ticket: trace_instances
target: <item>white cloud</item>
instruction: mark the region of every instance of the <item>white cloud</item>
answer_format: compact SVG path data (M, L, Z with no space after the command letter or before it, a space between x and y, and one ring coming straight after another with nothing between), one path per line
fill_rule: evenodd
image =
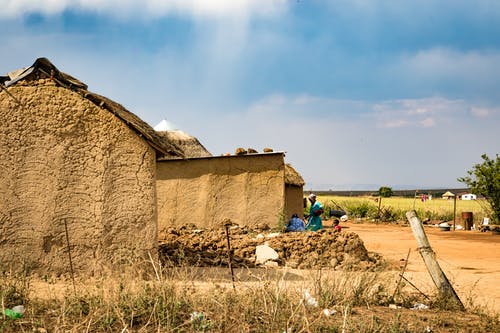
M216 119L220 124L220 132L230 137L229 150L234 148L230 143L258 148L268 146L278 150L287 150L287 159L304 177L310 189L311 184L367 184L371 183L446 186L457 186L456 180L470 164L471 159L480 155L482 151L489 152L498 150L498 140L492 140L495 136L495 121L472 121L472 110L479 108L470 102L439 97L372 102L363 100L340 100L304 94L296 95L274 94L251 104L244 113L234 114L225 119ZM460 150L456 149L457 133L469 133L472 137L481 135L485 138L479 143L475 140L460 143ZM414 162L416 156L436 163L431 172L422 172ZM228 140L221 138L215 145L228 144ZM391 160L391 168L386 164Z
M432 98L393 100L377 103L372 106L373 112L371 116L375 118L377 126L383 128L414 127L422 127L427 128L436 126L440 123L447 123L460 116L464 115L466 110L472 106L462 100L454 100L438 97Z
M372 127L386 129L413 128L428 128L448 126L453 123L461 122L465 119L490 117L497 113L500 113L500 109L480 107L471 102L459 99L449 99L441 97L435 97L416 99L388 100L377 102L372 102L360 100L343 100L313 96L305 94L293 96L289 96L281 94L273 94L254 103L247 108L247 117L263 118L276 120L286 117L293 117L297 120L306 121L313 119L319 119L326 122L349 122L366 119L372 123Z
M412 110L408 111L408 114L413 114L418 115L428 113L430 112L430 109L423 107L418 107Z
M472 107L470 110L471 114L476 117L481 118L485 118L490 116L496 113L500 113L499 110L499 109L492 108L476 107Z
M440 97L430 97L432 98L412 99L406 99L383 101L374 105L374 110L378 112L398 112L406 114L410 116L415 116L429 114L439 114L453 112L453 110L461 109L465 104L465 102L461 100L453 100Z
M420 121L421 126L426 128L430 127L434 127L436 124L435 120L433 118L429 117Z
M30 13L37 13L49 15L58 14L66 10L80 10L105 13L110 15L129 16L146 15L154 17L160 17L165 15L174 14L186 15L192 17L246 17L254 15L271 15L280 12L286 7L287 1L283 0L167 0L47 0L0 0L0 17L18 17Z
M405 127L409 125L409 123L407 120L399 119L397 120L392 120L386 121L383 125L383 127L388 128L396 128Z
M281 116L293 116L299 119L310 119L311 117L330 118L351 118L360 114L366 113L370 111L370 104L364 101L341 99L328 98L303 94L289 96L282 94L273 94L256 101L247 108L248 113L261 114Z
M459 86L474 86L485 87L498 86L500 83L500 69L498 65L500 62L500 52L497 50L475 50L466 52L448 48L442 47L422 50L416 53L403 55L395 66L395 70L400 70L408 75L408 80L424 80L428 82L447 82Z

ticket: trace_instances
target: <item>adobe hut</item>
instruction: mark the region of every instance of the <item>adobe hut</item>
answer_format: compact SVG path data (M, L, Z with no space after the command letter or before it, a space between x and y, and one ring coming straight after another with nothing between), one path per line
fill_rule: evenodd
M186 159L182 160L162 159L157 162L157 185L159 224L159 230L171 227L194 224L200 227L214 227L227 218L240 225L253 225L259 223L265 223L274 227L281 221L288 218L295 212L302 214L303 181L299 174L289 165L285 165L283 152L259 154L202 157L196 156L199 152L194 143L184 151Z
M68 238L75 272L90 274L129 267L133 263L140 263L157 256L156 158L164 156L179 157L183 154L175 145L162 138L147 124L119 104L99 95L89 92L86 85L67 74L61 72L45 58L39 58L31 67L0 77L0 210L0 269L28 264L37 272L45 274L61 274L69 271Z

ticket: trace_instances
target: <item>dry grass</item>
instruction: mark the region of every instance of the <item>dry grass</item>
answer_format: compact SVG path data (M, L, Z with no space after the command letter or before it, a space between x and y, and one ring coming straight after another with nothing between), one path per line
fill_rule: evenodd
M316 271L264 270L237 270L237 280L234 290L226 270L210 269L177 268L164 272L157 265L154 279L146 280L138 279L137 275L99 279L78 280L75 293L70 283L59 280L41 281L24 274L3 274L0 278L0 294L3 307L8 308L21 303L28 309L21 320L0 319L0 332L424 332L429 327L435 332L498 332L500 328L498 317L475 308L473 313L455 313L437 309L418 311L406 309L417 302L425 302L407 286L393 298L396 278L396 273L379 273ZM336 314L324 315L324 309L334 310ZM396 304L402 308L388 309L391 303ZM310 298L304 297L307 290L317 304Z

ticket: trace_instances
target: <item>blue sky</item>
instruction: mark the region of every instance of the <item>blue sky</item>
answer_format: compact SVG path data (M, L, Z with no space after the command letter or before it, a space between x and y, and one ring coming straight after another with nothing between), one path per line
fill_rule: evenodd
M31 65L37 57L47 57L59 68L88 84L90 90L118 101L153 126L165 119L197 138L215 155L233 151L238 147L252 147L260 151L265 147L286 151L286 158L304 177L307 189L341 189L374 188L379 186L452 187L463 186L455 180L481 160L481 154L496 155L500 150L500 2L481 0L402 1L362 0L317 1L311 0L107 0L0 0L0 46L0 73Z

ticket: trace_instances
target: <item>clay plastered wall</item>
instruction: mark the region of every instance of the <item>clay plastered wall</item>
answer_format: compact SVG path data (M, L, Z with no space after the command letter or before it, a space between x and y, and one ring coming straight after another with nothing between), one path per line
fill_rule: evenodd
M21 82L7 90L23 104L22 108L4 92L0 92L0 267L25 262L32 265L37 271L58 274L69 270L64 220L67 222L75 271L88 272L100 271L105 266L109 267L124 264L128 266L137 259L148 259L147 252L156 253L157 237L155 199L155 152L123 123L109 112L98 107L81 96L64 88L56 87L51 81L41 80L34 86L26 86Z
M303 188L300 186L286 185L285 189L286 197L286 210L285 208L287 218L290 219L293 214L296 213L303 219L303 210L304 212L303 203Z
M219 157L185 160L174 160L157 162L157 171L158 222L160 230L172 226L180 226L188 223L192 223L200 227L210 227L222 222L225 218L229 218L234 222L241 225L249 225L259 223L266 223L270 225L276 225L281 217L284 206L284 163L283 154L270 154L268 155L254 155Z

